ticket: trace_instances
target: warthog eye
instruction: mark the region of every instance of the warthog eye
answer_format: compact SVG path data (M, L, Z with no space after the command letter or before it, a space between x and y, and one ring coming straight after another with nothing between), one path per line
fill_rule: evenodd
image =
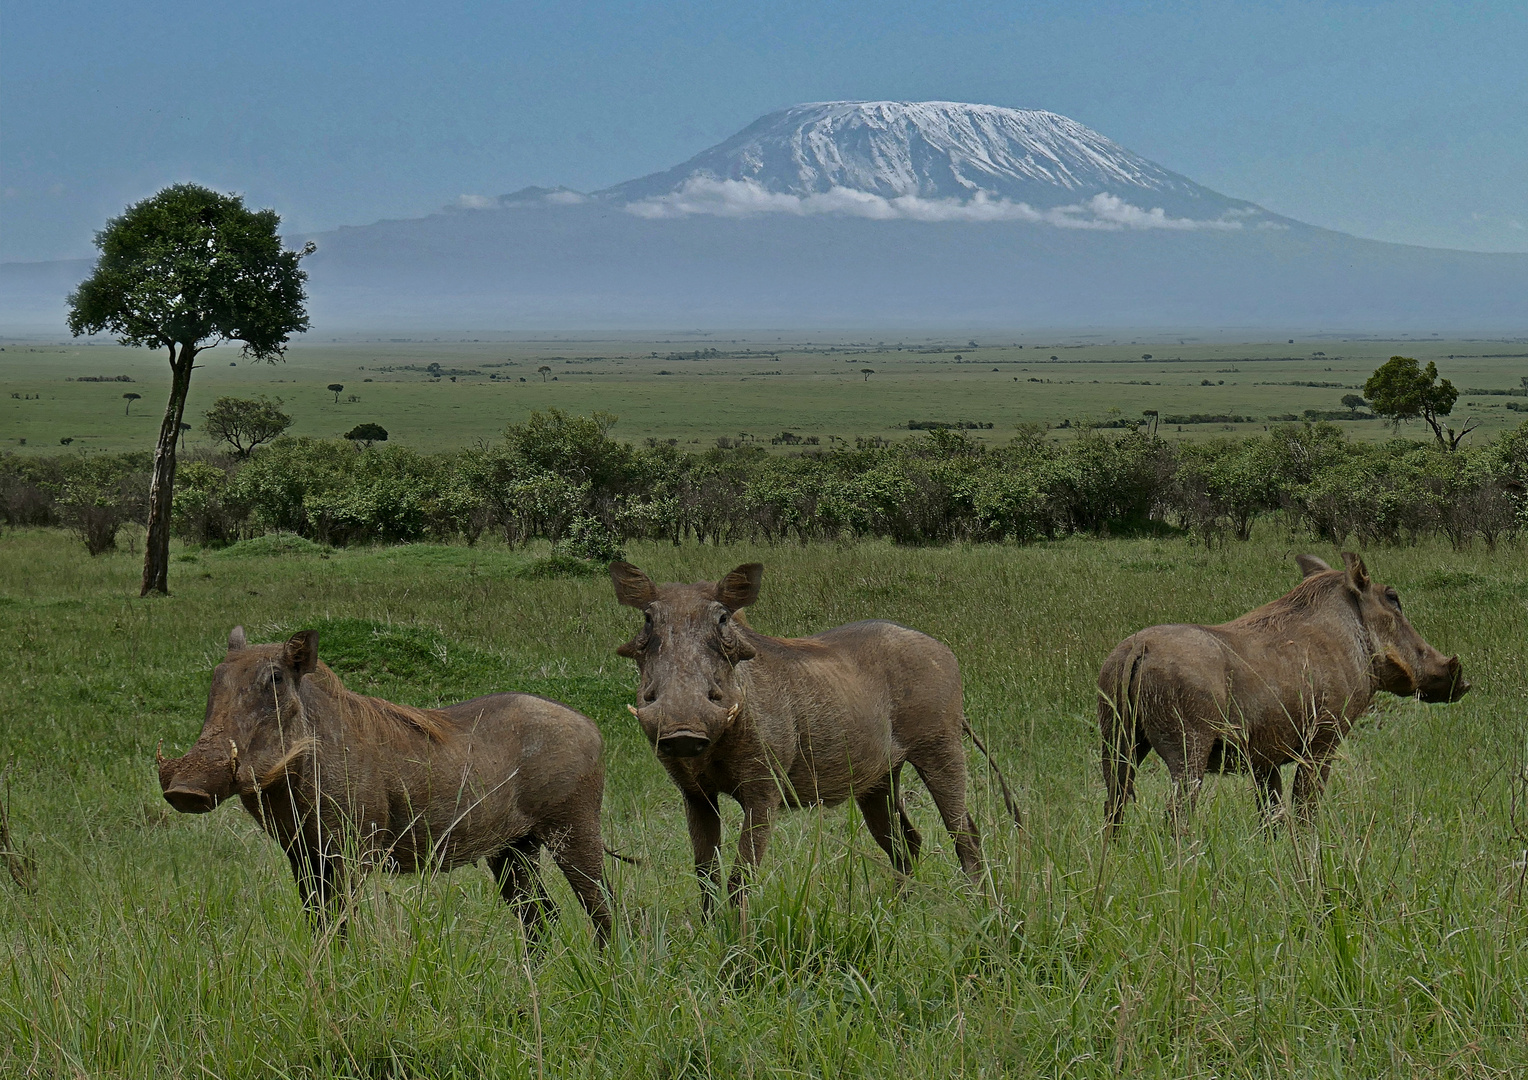
M718 618L718 625L724 627L728 621L728 612L722 612Z
M278 670L273 672L273 682L280 685L283 681L283 675L281 671Z
M1386 590L1386 599L1395 606L1397 610L1400 610L1402 605L1397 592L1392 588Z

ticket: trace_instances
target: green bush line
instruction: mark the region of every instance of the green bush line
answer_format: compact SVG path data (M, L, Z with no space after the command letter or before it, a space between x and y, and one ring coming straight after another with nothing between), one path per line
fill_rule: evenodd
M688 452L654 439L640 448L609 437L613 416L574 417L555 409L508 428L501 441L466 451L430 454L393 444L359 448L342 440L282 437L244 461L214 456L190 457L178 471L174 504L175 531L188 542L216 547L271 533L288 533L327 546L465 539L470 545L489 529L511 544L545 538L560 555L608 562L629 541L769 542L881 538L904 544L1015 541L1180 530L1206 540L1247 537L1259 516L1283 511L1314 537L1331 542L1394 543L1441 535L1456 547L1515 538L1528 520L1528 422L1490 443L1448 453L1436 444L1398 438L1379 445L1352 441L1326 421L1276 425L1264 435L1174 444L1146 432L1084 430L1068 442L1050 442L1039 427L1026 428L1009 444L991 449L960 430L937 428L894 444L871 440L778 456L752 445ZM149 462L145 454L0 458L0 520L11 526L62 526L72 529L94 553L112 548L118 526L143 517Z

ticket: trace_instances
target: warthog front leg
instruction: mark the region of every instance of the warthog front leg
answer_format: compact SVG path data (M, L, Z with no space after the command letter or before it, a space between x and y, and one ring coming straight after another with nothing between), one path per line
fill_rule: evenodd
M335 915L341 895L341 873L339 860L330 859L311 851L298 841L286 850L300 899L306 913L313 922L322 927Z
M703 912L709 916L720 885L720 863L721 819L715 793L684 791L686 817L694 854L696 874L701 888Z
M738 842L737 859L729 876L728 889L729 900L734 904L738 904L747 885L764 856L772 829L773 817L780 804L780 794L772 783L764 793L745 794L742 800L743 820Z

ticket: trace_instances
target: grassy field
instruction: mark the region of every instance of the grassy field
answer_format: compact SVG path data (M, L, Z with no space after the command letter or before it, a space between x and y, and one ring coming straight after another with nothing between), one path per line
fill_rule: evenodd
M721 339L709 336L676 340L410 341L300 342L278 366L245 363L230 346L204 353L190 391L188 448L211 444L200 428L203 412L218 395L281 397L294 421L292 434L337 437L360 422L380 422L395 440L425 451L472 445L537 410L555 406L580 415L603 409L620 417L614 435L632 441L675 438L698 447L743 435L764 441L786 430L830 444L833 438L906 437L908 420L991 424L978 434L992 444L1008 441L1018 424L1138 418L1146 408L1168 415L1252 416L1246 424L1163 425L1170 439L1262 430L1267 416L1340 409L1342 395L1357 391L1374 368L1395 353L1435 361L1461 391L1518 388L1528 371L1528 345L1522 340L1309 340L1242 343L1091 338L988 342L922 339L884 342L852 337ZM0 340L0 448L53 454L67 437L72 448L151 449L169 385L164 357L111 344ZM1464 393L1453 416L1480 420L1482 437L1515 425L1528 414L1506 408L1528 399ZM1359 438L1386 438L1390 429L1381 421L1343 423ZM120 376L134 382L78 382L79 377ZM123 393L143 395L128 409Z
M905 893L851 810L795 812L778 829L746 925L702 922L679 801L625 712L635 670L611 651L635 626L602 579L526 580L513 575L533 552L424 546L279 555L265 538L223 551L178 553L169 598L139 601L133 549L92 559L62 533L12 532L0 538L1 760L6 760L14 840L36 857L38 890L30 896L0 879L0 1075L76 1077L1019 1076L1484 1076L1528 1073L1528 914L1522 907L1528 825L1513 812L1523 792L1528 574L1520 552L1417 547L1368 553L1375 577L1398 586L1414 624L1439 648L1460 653L1475 691L1447 708L1387 699L1346 744L1313 833L1263 835L1246 778L1213 780L1188 838L1177 843L1164 827L1164 770L1152 764L1118 846L1103 852L1092 679L1111 645L1136 628L1161 621L1220 621L1286 591L1298 577L1291 555L1312 545L1268 528L1250 543L1209 551L1175 540L1074 540L1023 547L900 549L882 544L765 548L635 547L630 556L660 579L696 580L758 557L768 568L753 623L767 632L802 634L871 615L901 620L948 641L963 663L969 715L1020 790L1026 831L1006 823L990 776L973 761L973 798L993 876L990 896L965 887L925 792L914 782L913 817L930 843ZM321 652L356 688L426 705L510 687L566 699L599 721L607 746L606 841L647 861L612 867L618 936L602 955L561 880L547 879L566 916L543 954L529 957L484 872L368 880L349 942L317 940L304 925L284 858L236 806L197 818L173 814L158 794L152 753L182 753L198 734L209 675L235 622L259 641L317 626Z

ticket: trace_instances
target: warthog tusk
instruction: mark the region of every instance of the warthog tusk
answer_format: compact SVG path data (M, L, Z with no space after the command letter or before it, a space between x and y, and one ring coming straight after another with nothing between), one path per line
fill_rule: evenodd
M727 718L728 722L732 722L736 719L741 707L741 702L736 702L729 710Z
M238 773L238 748L236 743L233 739L229 739L230 749L230 762L229 760L232 782L237 787Z
M633 717L638 717L638 711L636 707L630 704L629 703L626 707Z
M166 759L162 756L162 740L160 740L156 747L156 767L162 767Z

